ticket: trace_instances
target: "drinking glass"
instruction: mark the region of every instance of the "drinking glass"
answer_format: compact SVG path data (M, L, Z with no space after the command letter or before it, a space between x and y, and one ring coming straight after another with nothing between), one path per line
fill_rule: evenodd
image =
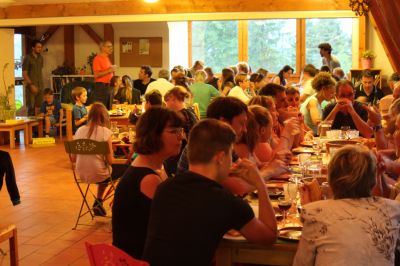
M349 137L348 132L349 134L350 126L341 126L341 133L342 139L348 139Z
M311 154L307 153L303 153L298 155L299 167L300 165L302 175L304 176L305 172L305 167L311 156Z
M327 137L327 130L328 132L331 128L332 124L333 121L329 120L331 121L324 121L320 122L320 124L318 126L318 133L319 137L323 138Z
M289 182L288 184L287 182L287 187L288 195L290 200L293 201L297 198L298 186L298 184Z
M119 134L119 130L117 124L117 122L113 121L112 123L111 121L111 125L110 129L113 134L115 140L116 139L117 139Z
M314 150L317 157L318 159L319 157L322 149L321 145L321 142L319 138L314 138L313 141L313 146L312 146Z
M283 197L279 198L278 199L278 206L281 211L282 211L283 215L283 219L282 223L284 226L287 222L287 211L291 208L292 204L292 201Z

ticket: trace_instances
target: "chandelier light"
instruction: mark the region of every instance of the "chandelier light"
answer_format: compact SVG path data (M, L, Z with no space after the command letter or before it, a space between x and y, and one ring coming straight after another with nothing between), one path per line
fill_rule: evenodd
M352 11L353 11L359 16L366 16L369 10L369 0L350 0L349 3L350 8L351 6Z

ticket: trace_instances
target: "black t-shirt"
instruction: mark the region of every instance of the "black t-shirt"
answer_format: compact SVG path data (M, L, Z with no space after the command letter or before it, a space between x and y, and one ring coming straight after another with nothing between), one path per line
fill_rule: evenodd
M140 190L140 183L145 176L151 174L158 174L149 168L128 166L130 167L125 172L118 185L115 192L112 210L112 219L113 245L121 249L130 255L135 258L141 258L147 233L147 226L149 218L151 204L152 200L145 195Z
M138 79L134 80L134 85L133 87L141 92L141 95L144 95L148 86L151 82L155 81L155 79L151 78L150 77L150 82L146 84L144 84L143 85L142 80Z
M216 182L198 174L189 171L166 181L159 186L153 200L148 228L148 234L143 255L143 259L153 266L169 265L184 266L210 265L216 249L224 234L232 228L239 230L246 224L254 218L254 214L250 206L240 198L235 197Z
M215 77L214 77L209 81L206 83L211 85L218 90L218 81L219 79Z
M351 115L339 111L336 115L331 128L334 129L341 129L342 126L348 126L352 129L357 129L355 124L351 117ZM368 113L362 108L361 104L357 102L353 102L353 105L355 112L361 117L362 121L363 119L366 123L368 119ZM323 112L323 120L328 116L336 105L336 103L332 103L325 107L324 111Z
M361 84L355 88L355 99L356 99L361 96L366 97L368 103L377 104L377 100L378 102L384 95L381 89L377 87L376 88L375 84L372 92L368 97L366 94L363 88L363 85Z

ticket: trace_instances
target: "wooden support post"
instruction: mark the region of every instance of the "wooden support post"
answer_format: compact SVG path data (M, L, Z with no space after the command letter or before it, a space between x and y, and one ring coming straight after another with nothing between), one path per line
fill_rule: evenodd
M64 26L64 64L69 67L73 70L75 70L75 62L74 43L74 26L72 25L67 25L69 26Z
M113 24L104 24L104 40L106 41L110 41L114 47L114 31L112 25ZM114 62L114 51L110 56L110 60L113 64Z

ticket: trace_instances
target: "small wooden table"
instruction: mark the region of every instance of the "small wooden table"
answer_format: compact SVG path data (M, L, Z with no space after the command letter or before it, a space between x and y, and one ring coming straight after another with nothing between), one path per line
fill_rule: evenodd
M244 263L268 265L292 265L297 249L297 243L278 240L275 244L268 246L253 244L246 241L237 241L224 239L221 242L216 252L216 266L231 266L237 263Z
M26 143L31 143L33 136L32 138L33 127L38 127L38 135L39 137L43 137L43 122L44 118L42 117L33 117L19 116L15 119L22 120L24 120L27 124L27 131L28 137L26 138L30 141Z
M0 132L7 132L9 133L10 141L10 148L13 149L15 148L15 132L19 130L24 130L24 140L26 145L29 141L28 126L27 127L28 123L26 121L22 120L15 123L9 124L4 123L0 123Z

